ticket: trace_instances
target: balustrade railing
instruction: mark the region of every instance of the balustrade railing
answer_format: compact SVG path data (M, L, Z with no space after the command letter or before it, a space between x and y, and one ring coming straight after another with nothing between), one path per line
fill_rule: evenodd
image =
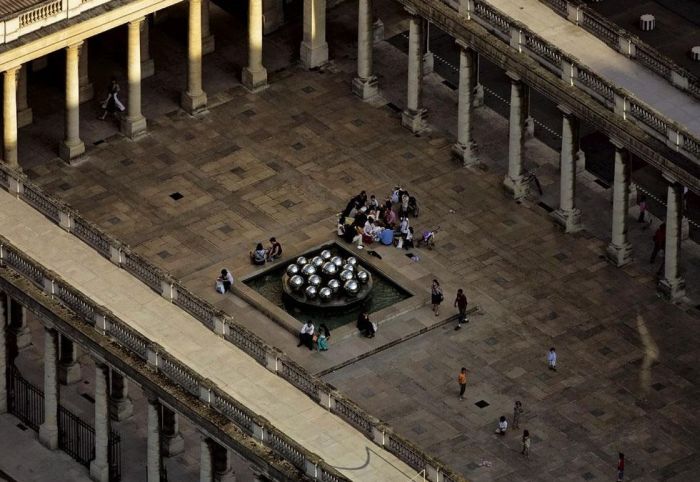
M72 217L72 221L71 232L77 237L106 257L110 257L110 243L109 241L98 228L80 217Z
M63 0L55 0L28 11L19 15L19 26L22 28L35 23L40 22L59 13L63 10Z
M32 186L25 186L23 194L25 200L30 204L36 207L41 212L55 222L59 222L59 214L60 210L56 202L48 198L43 192L38 190Z
M107 328L106 333L120 344L136 354L143 360L147 359L149 341L144 337L139 334L120 321L111 316L107 316Z
M70 288L64 284L59 284L55 286L54 295L57 298L68 308L86 320L94 320L95 314L92 303L79 292Z
M214 324L215 310L211 305L189 291L184 289L180 286L178 286L175 304L189 313L194 317L201 321L204 325L213 330L215 328Z
M305 370L291 360L283 359L285 360L281 360L281 368L278 373L293 385L305 393L314 400L319 401L317 380Z
M159 353L158 367L159 371L166 375L170 380L183 387L192 395L199 397L200 393L199 384L200 377L185 365L177 361L165 353Z

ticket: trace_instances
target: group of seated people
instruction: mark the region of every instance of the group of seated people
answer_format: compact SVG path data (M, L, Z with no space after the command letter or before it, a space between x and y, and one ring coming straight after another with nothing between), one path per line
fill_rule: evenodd
M251 263L255 265L263 265L269 261L273 261L281 257L282 253L282 247L275 237L271 237L269 240L271 244L269 248L265 248L262 243L258 243L254 251L249 252Z
M409 215L418 216L419 211L416 198L409 195L408 191L397 186L381 205L374 194L368 198L365 191L352 198L340 215L336 234L348 242L356 244L360 247L364 244L369 244L376 242L386 245L394 245L400 248L410 249L414 247L414 231L409 222Z

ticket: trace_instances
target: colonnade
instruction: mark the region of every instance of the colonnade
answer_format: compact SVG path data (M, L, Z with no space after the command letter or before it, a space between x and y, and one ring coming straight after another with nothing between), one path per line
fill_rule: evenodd
M133 416L133 403L128 394L128 378L107 364L98 356L92 355L95 367L94 398L94 459L90 462L89 471L91 479L101 482L108 482L110 475L110 443L111 421L121 421ZM57 330L51 323L42 321L44 334L43 353L43 403L44 421L39 427L39 441L51 451L59 448L59 426L60 386L81 381L81 371L77 356L78 348L76 343ZM163 459L180 454L185 450L185 442L179 430L179 414L161 401L157 394L144 389L146 401L146 478L149 482L166 480ZM0 291L0 374L0 414L8 411L7 367L18 357L17 335L26 327L26 308ZM198 429L200 437L200 476L202 481L219 480L232 470L231 452L202 429Z

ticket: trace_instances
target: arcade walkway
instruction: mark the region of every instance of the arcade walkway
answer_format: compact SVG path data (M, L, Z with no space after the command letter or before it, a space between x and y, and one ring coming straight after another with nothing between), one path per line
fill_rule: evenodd
M593 35L565 19L538 0L488 0L489 3L510 17L524 24L531 30L564 51L576 57L585 65L601 76L626 90L664 115L682 125L695 135L700 135L700 101L682 92L668 82L633 60L617 52Z
M159 296L149 288L44 217L28 205L2 190L0 194L0 234L43 265L59 274L65 280L88 297L113 311L118 317L204 377L209 378L228 394L271 422L277 428L353 480L378 481L406 481L416 472L390 454L375 446L359 432L315 403L304 394L260 365L246 354L205 328L199 321Z

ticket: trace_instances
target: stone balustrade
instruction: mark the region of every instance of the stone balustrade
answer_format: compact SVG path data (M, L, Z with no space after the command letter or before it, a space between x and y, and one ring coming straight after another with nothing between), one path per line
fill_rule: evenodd
M598 37L614 49L640 63L670 82L675 86L700 100L700 79L634 35L623 29L589 7L581 0L538 0L542 3L546 4L563 17L576 24Z
M13 16L0 20L0 43L8 43L14 41L22 36L57 22L75 17L88 10L96 7L110 1L111 0L46 0L45 2L37 1L37 5L19 12Z
M442 463L391 430L388 426L359 407L328 384L308 372L285 355L236 322L233 317L217 309L190 291L166 272L148 262L125 245L82 218L79 213L60 201L44 193L23 174L4 164L0 164L0 186L30 204L54 222L73 234L115 264L123 268L158 293L186 311L205 326L243 351L269 370L288 381L322 406L354 426L374 443L387 450L418 471L425 471L427 479L433 482L460 482L465 480ZM132 329L108 310L88 299L61 279L59 275L43 267L0 236L0 262L29 280L51 297L59 301L104 335L149 364L152 368L224 416L249 435L313 479L336 482L349 480L320 459L281 433L267 421L221 391L210 381L198 375L160 347ZM76 226L83 226L76 232Z

